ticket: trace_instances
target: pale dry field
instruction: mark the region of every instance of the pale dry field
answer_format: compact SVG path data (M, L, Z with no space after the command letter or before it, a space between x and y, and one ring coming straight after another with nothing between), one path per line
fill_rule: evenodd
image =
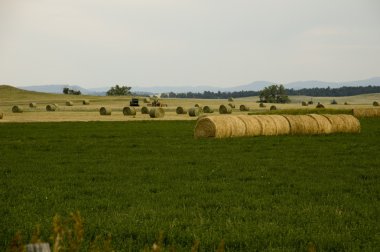
M174 98L160 99L161 102L169 106L164 107L165 113L165 118L151 118L146 114L141 114L140 109L148 104L143 103L143 98L140 99L140 107L136 108L137 112L136 116L124 116L122 112L124 106L129 106L130 97L79 96L59 94L51 94L25 91L6 86L0 86L0 113L4 113L4 118L0 120L0 123L11 122L50 122L73 121L125 121L148 120L193 120L197 119L188 115L177 115L175 111L178 106L188 109L197 104L201 106L211 106L214 110L214 114L219 114L218 109L221 104L226 104L231 103L226 99L178 99ZM372 108L372 101L380 101L380 94L371 94L347 97L319 97L291 96L292 103L286 104L275 104L278 109L300 109L315 108L317 102L321 102L327 108L345 109L362 108ZM232 114L247 114L248 112L257 111L268 110L272 104L266 104L266 108L259 108L258 97L248 97L235 99L232 103L236 106ZM99 109L104 106L112 109L112 115L106 116L100 116ZM46 105L54 103L59 105L57 111L49 112L46 111ZM23 106L24 113L12 113L12 107L15 105ZM239 112L239 106L243 104L249 107L250 111ZM314 104L306 107L301 106L301 102L313 100ZM90 105L83 105L81 101L85 99L90 100ZM37 102L37 108L29 108L31 102ZM67 99L75 103L73 106L66 106ZM337 101L339 105L332 105L330 104L333 99ZM343 105L346 101L349 105Z

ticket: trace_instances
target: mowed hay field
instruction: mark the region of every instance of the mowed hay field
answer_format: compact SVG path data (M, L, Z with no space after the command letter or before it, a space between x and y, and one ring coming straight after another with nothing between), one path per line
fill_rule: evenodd
M236 106L232 110L232 114L264 113L268 113L272 104L266 104L266 108L259 108L258 97L238 98L231 102L226 99L160 99L161 102L167 105L164 109L166 115L162 118L150 118L149 114L141 114L141 107L148 105L143 102L143 97L140 97L140 107L136 108L137 112L135 116L123 116L123 108L129 106L130 96L124 97L115 97L75 95L53 94L25 91L9 86L2 85L0 88L0 113L3 113L3 118L0 122L49 122L72 121L117 121L166 120L194 120L198 117L191 117L187 114L177 114L176 110L179 106L183 107L186 111L198 104L203 107L208 106L214 110L214 114L219 114L218 109L221 104L227 105L231 103ZM327 110L334 109L373 108L372 101L380 101L380 94L371 94L348 97L341 97L335 98L327 97L313 98L301 96L297 96L291 97L292 103L288 104L276 104L277 110L273 113L279 113L290 109L307 110L314 109L317 102L321 102ZM112 114L108 116L101 116L98 110L102 107L112 110ZM23 113L12 113L12 107L16 105L23 107ZM56 111L46 111L46 105L58 104ZM314 105L305 106L301 106L302 101L308 101L313 99ZM250 111L240 111L240 104L249 107ZM90 105L83 105L83 100L90 100ZM71 101L74 105L70 106L65 105L67 101ZM330 103L334 99L338 102L337 106ZM29 103L35 103L37 107L29 107ZM346 101L349 105L343 105Z
M226 251L305 251L310 248L320 251L380 251L379 199L380 189L380 120L376 118L360 119L362 130L360 134L337 134L314 136L263 136L243 138L209 139L193 139L194 121L91 122L6 123L0 124L0 184L0 250L4 251L17 231L22 232L25 242L30 241L35 225L40 223L42 240L51 242L52 219L56 213L66 217L70 212L79 211L84 218L84 243L81 250L86 251L90 242L98 235L112 234L112 245L116 251L141 251L144 247L150 248L162 231L164 247L173 247L178 251L190 251L194 241L200 240L199 251L215 251L223 239Z

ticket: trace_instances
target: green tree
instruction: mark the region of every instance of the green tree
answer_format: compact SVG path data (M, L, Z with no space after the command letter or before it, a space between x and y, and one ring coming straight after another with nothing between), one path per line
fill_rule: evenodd
M286 93L286 91L283 85L272 85L270 86L264 88L264 89L260 91L260 95L259 96L260 98L260 102L275 103L286 103L290 102L290 100Z
M131 87L125 86L121 86L117 85L115 86L110 88L107 92L107 96L122 96L131 95L131 91L130 93Z

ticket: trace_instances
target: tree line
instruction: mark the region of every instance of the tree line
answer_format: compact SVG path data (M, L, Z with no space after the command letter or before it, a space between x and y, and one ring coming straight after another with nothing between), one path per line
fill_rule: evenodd
M283 92L286 95L293 95L291 96L301 95L319 97L331 97L350 96L363 94L374 93L380 93L380 86L373 86L369 86L349 87L329 88L331 87L323 88L304 88L299 90L291 89L284 89ZM196 92L176 93L172 92L161 94L161 98L189 98L212 99L227 99L230 97L238 98L242 97L259 96L262 94L263 90L259 91L245 91L223 92L220 91L216 92L208 91L200 92Z

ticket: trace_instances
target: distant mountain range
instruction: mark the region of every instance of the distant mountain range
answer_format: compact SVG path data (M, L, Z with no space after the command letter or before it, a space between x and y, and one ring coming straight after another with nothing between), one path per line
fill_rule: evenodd
M173 92L178 93L197 92L201 92L207 91L216 92L220 91L223 92L246 91L258 91L267 86L278 83L267 81L256 81L249 84L231 87L223 88L212 86L156 86L146 87L132 86L132 92L139 94L152 94ZM308 81L300 81L283 84L288 89L294 89L296 90L306 88L338 88L344 86L380 86L380 77L375 77L370 79L344 82L327 82L314 80ZM25 90L26 90L50 93L62 93L64 86L74 90L80 90L82 94L93 95L105 95L107 90L111 87L91 88L83 88L77 85L42 85L38 86L17 86Z

